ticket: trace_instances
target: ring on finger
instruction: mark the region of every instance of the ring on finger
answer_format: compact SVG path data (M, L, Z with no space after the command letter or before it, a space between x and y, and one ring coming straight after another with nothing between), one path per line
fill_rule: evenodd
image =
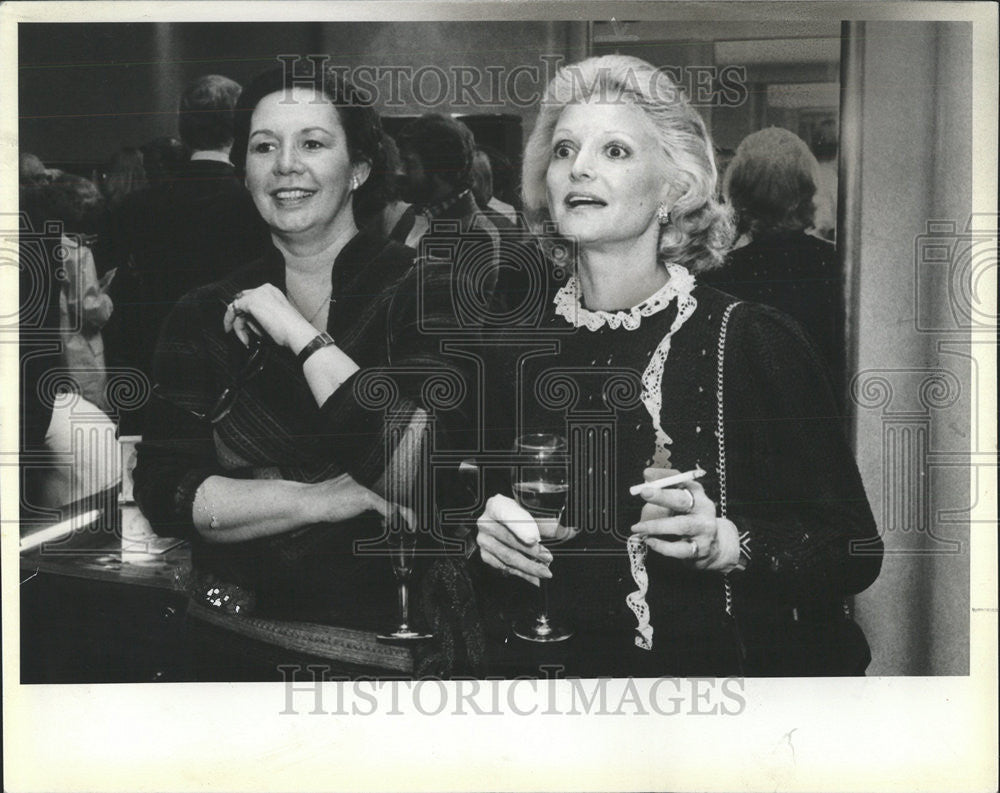
M691 548L690 558L694 559L698 557L700 552L698 544L696 540L692 538L687 538Z
M691 512L695 503L695 499L693 493L689 490L685 488L681 488L680 491L686 494L689 500L688 504L676 510L679 514L687 514Z

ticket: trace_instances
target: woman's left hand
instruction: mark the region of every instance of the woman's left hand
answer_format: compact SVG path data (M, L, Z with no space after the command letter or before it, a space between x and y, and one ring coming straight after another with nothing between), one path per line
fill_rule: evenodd
M234 332L244 345L249 345L250 333L269 336L277 345L287 347L296 353L314 337L317 331L291 304L282 291L272 284L266 283L261 286L238 293L228 305L223 321L225 332Z
M644 537L648 548L665 556L684 561L699 570L729 572L739 564L739 533L732 521L717 517L716 504L707 496L700 482L690 481L676 487L662 489L644 488L639 495L646 501L640 516L640 521L631 527L632 533ZM644 478L648 481L680 473L672 470L649 468L644 471Z

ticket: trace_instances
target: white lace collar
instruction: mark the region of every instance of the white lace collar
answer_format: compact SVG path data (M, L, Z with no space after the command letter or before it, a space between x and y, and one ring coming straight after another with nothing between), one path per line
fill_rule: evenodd
M666 265L670 278L656 293L630 309L614 312L599 310L593 311L582 307L580 282L576 275L571 276L565 285L558 291L553 299L555 313L576 327L585 327L594 332L606 324L613 329L623 327L627 330L634 330L640 327L642 317L650 316L666 308L674 297L678 298L680 307L688 302L690 293L695 285L695 279L684 266L671 263Z

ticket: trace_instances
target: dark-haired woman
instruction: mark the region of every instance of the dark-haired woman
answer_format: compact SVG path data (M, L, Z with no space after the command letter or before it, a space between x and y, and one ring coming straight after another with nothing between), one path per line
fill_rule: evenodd
M277 68L256 78L240 96L231 160L241 170L257 208L270 229L273 247L261 258L220 281L187 294L167 320L154 361L154 390L135 474L137 500L157 532L192 539L195 567L232 586L207 600L230 610L247 610L253 592L258 609L376 628L387 624L396 600L387 558L356 553L355 542L379 536L384 518L399 515L387 474L394 447L381 413L359 402L357 382L368 371L391 364L427 371L441 366L419 351L414 289L404 279L412 276L413 250L358 228L353 209L365 193L377 192L384 173L380 123L374 109L331 69L314 76L311 82ZM394 405L395 427L418 426L423 413L404 391Z

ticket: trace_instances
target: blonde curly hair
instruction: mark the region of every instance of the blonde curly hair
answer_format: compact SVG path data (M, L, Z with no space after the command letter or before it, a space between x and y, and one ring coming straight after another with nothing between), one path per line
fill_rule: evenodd
M686 100L681 91L664 72L635 57L620 54L589 58L561 68L548 86L542 99L538 118L527 143L523 158L522 179L525 207L535 224L541 227L550 219L546 187L546 175L552 153L552 134L564 107L596 97L610 101L629 101L642 110L653 124L672 176L684 192L671 209L670 221L662 226L659 243L659 260L680 264L695 272L707 270L721 265L732 243L734 228L731 210L716 200L717 173L712 144L702 119Z

